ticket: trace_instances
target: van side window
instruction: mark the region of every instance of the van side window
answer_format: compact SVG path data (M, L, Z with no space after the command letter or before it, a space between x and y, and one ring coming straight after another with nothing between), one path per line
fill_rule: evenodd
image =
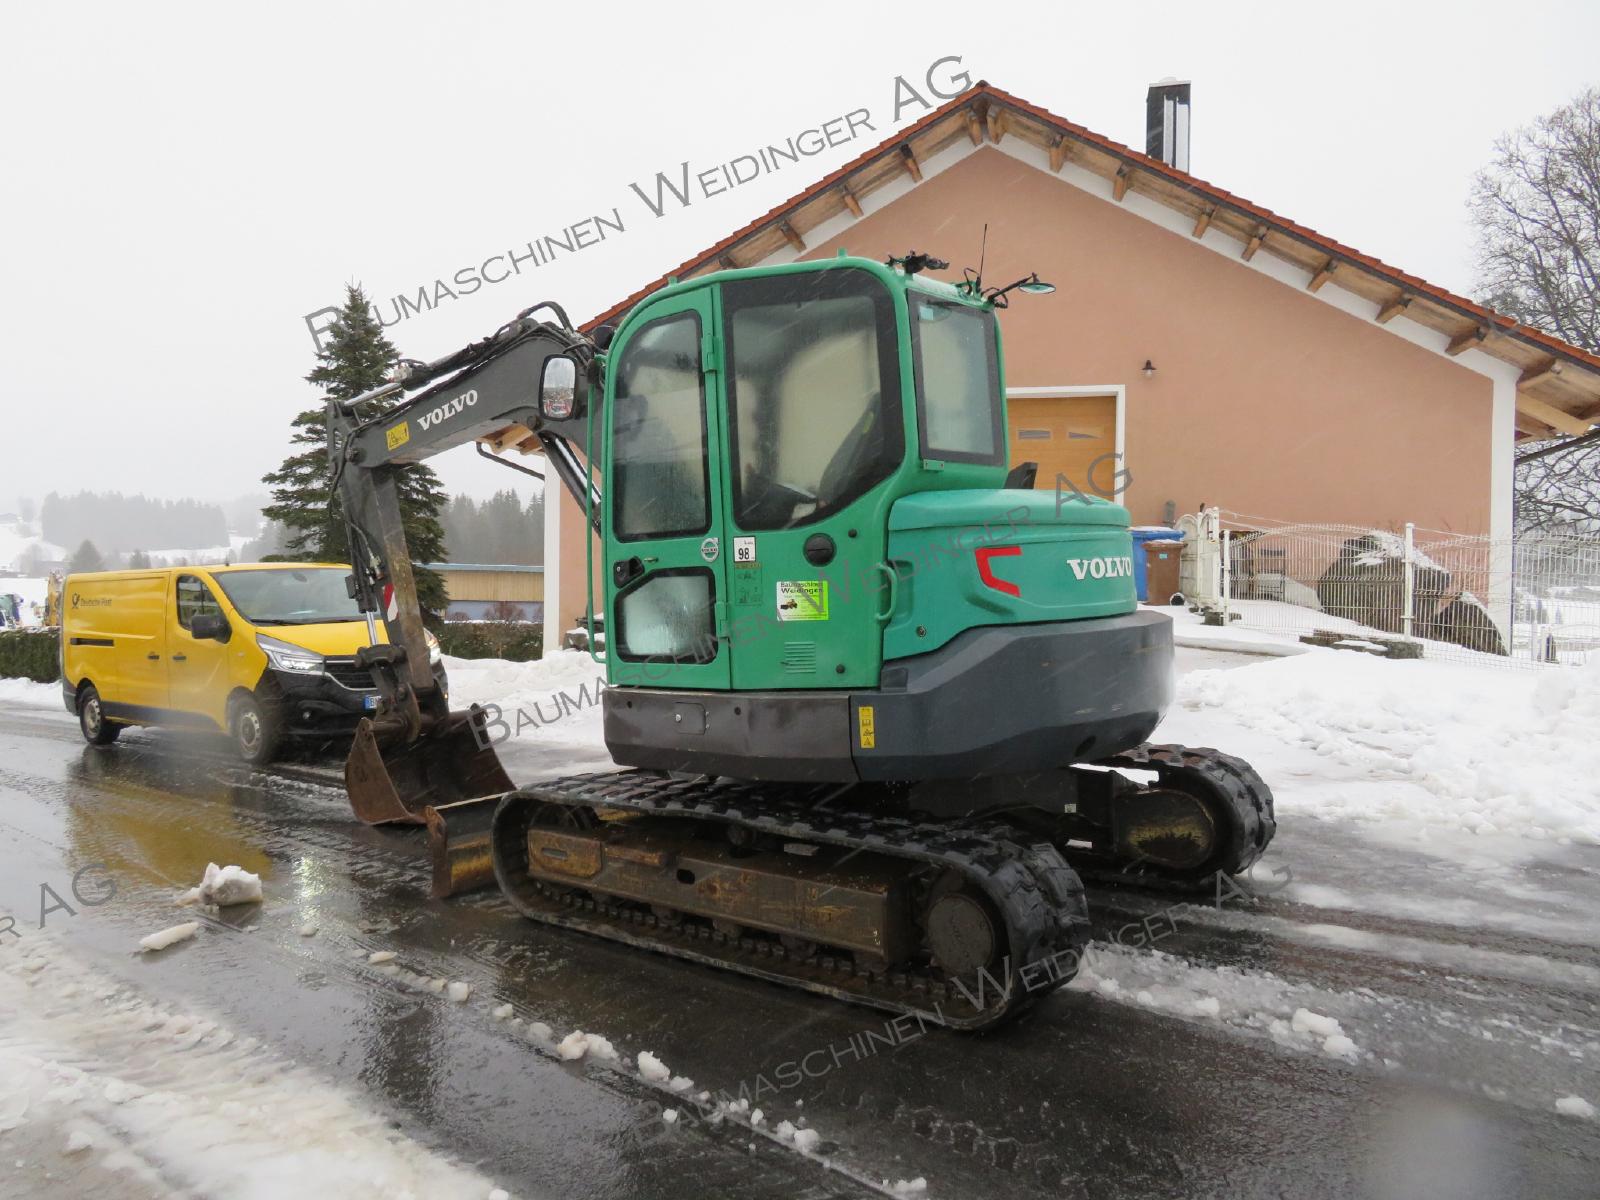
M177 613L179 625L189 630L194 616L212 614L221 615L220 606L204 582L197 577L189 575L178 576L176 587Z

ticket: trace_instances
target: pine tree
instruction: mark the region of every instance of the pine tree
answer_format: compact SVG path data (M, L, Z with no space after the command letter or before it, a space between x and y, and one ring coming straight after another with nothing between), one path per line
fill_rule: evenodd
M283 560L344 562L350 560L343 523L329 507L329 479L324 408L321 403L293 419L292 452L277 471L262 478L272 489L272 503L262 509L263 516L284 528ZM385 335L360 286L348 285L346 303L329 329L316 366L305 378L329 397L345 401L381 385L399 353ZM444 560L444 537L439 517L446 498L435 473L425 465L413 464L400 469L398 491L405 534L414 564ZM416 565L415 572L419 602L425 613L438 614L448 601L439 575Z
M68 569L74 573L103 571L105 567L103 557L92 541L86 538L80 544L69 560Z
M135 549L128 557L127 565L128 569L148 569L152 567L152 562L149 555L140 549Z

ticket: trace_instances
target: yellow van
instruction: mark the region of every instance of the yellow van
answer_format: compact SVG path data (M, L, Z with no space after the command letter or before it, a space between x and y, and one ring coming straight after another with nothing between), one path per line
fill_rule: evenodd
M231 737L240 756L252 765L270 762L284 737L348 735L363 714L375 708L378 694L368 673L355 665L354 655L369 642L367 622L347 592L348 566L335 564L266 563L223 567L184 567L68 575L63 586L62 683L64 704L78 716L84 739L97 746L114 742L125 725L175 726L222 731ZM429 633L430 660L442 688L446 683L437 641Z

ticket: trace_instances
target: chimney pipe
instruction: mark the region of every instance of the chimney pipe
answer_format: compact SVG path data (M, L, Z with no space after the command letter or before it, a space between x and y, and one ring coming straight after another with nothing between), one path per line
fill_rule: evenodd
M1167 77L1149 86L1147 93L1147 125L1146 154L1187 173L1190 168L1190 82Z

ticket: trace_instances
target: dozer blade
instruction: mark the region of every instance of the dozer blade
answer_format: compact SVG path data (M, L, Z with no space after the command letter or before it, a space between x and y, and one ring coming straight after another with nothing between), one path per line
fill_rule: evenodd
M367 824L425 824L425 810L509 792L514 788L487 739L473 733L475 724L482 729L482 710L474 705L469 711L448 713L443 719L424 717L421 733L412 741L405 740L403 723L385 718L361 720L345 768L345 783L355 815Z
M492 820L501 795L492 795L436 807L427 805L423 813L428 832L431 867L431 897L440 899L494 884L495 880L491 841Z

